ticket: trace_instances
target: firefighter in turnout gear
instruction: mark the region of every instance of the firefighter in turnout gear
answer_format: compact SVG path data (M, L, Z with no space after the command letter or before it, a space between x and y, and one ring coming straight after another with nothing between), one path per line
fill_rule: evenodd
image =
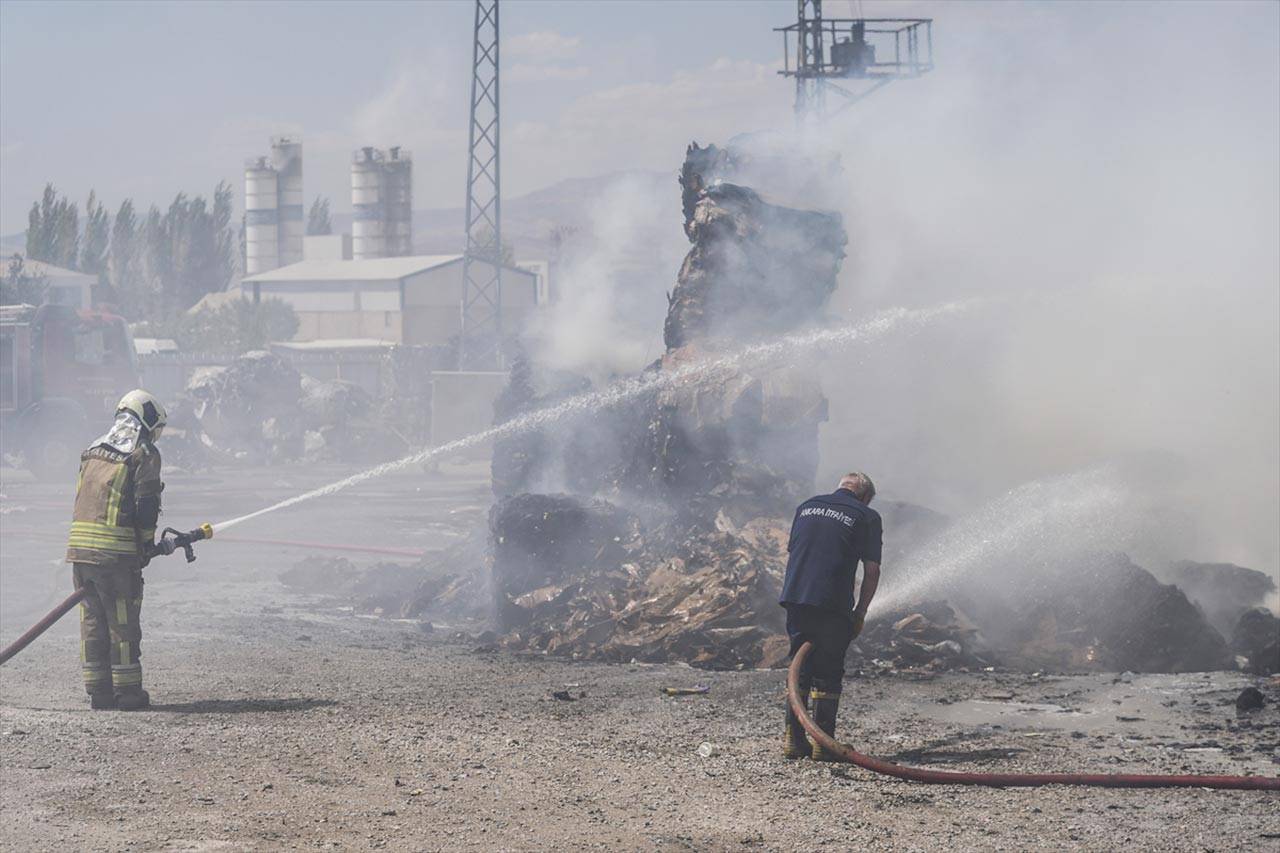
M73 564L74 588L88 590L81 606L81 658L84 683L93 709L138 710L149 706L149 696L142 686L140 611L143 591L142 569L159 550L154 541L161 504L161 457L155 446L167 419L160 402L145 390L134 390L121 399L110 431L92 443L82 454L66 560Z

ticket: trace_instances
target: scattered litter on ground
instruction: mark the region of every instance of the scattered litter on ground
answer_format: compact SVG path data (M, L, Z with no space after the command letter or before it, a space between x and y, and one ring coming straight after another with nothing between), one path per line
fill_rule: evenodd
M673 697L680 696L705 695L710 692L710 686L699 685L694 687L673 687L667 686L660 688L660 692L667 696Z

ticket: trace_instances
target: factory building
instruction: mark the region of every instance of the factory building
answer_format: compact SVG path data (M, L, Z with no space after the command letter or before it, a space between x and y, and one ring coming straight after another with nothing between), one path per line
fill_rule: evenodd
M351 189L353 210L352 239L353 258L357 260L409 256L412 252L412 160L409 153L395 146L385 151L370 147L364 147L354 152L351 168Z
M298 262L303 259L303 238L305 230L301 140L291 137L272 138L270 155L251 159L245 164L245 272L251 275Z
M244 277L239 286L240 294L252 299L279 298L292 306L300 322L295 341L338 339L411 344L447 344L461 332L463 255L442 255L371 258L335 257L343 245L340 237L307 238L309 258L298 263ZM504 266L502 278L503 326L511 333L524 327L539 301L539 277L536 271Z

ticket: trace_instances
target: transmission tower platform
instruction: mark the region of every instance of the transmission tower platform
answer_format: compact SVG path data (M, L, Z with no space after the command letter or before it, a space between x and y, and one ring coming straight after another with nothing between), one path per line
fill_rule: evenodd
M778 73L796 80L795 111L798 119L821 118L841 111L895 80L918 77L933 69L932 18L823 18L821 0L797 0L798 16L796 23L774 30L783 34L784 66ZM795 55L790 54L794 37Z

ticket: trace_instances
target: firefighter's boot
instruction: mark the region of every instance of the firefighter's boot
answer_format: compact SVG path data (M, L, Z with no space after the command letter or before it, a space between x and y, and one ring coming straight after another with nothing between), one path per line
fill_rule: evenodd
M806 736L803 728L791 705L788 697L786 707L786 712L784 736L784 758L790 760L811 757L813 748ZM811 679L807 676L801 676L799 686L799 699L807 711L809 707L810 685Z
M841 693L841 683L818 679L814 679L811 695L813 706L813 719L818 728L834 739L837 716ZM812 757L815 761L836 762L841 760L837 755L822 748L821 744L814 742Z
M91 710L114 710L118 707L114 691L109 687L104 690L97 690L89 693L90 703Z
M142 687L142 671L141 664L136 663L125 665L112 665L112 677L117 707L123 711L132 711L141 710L150 706L149 695Z
M146 709L150 707L149 693L140 687L129 688L115 694L116 706L120 711L134 711Z

